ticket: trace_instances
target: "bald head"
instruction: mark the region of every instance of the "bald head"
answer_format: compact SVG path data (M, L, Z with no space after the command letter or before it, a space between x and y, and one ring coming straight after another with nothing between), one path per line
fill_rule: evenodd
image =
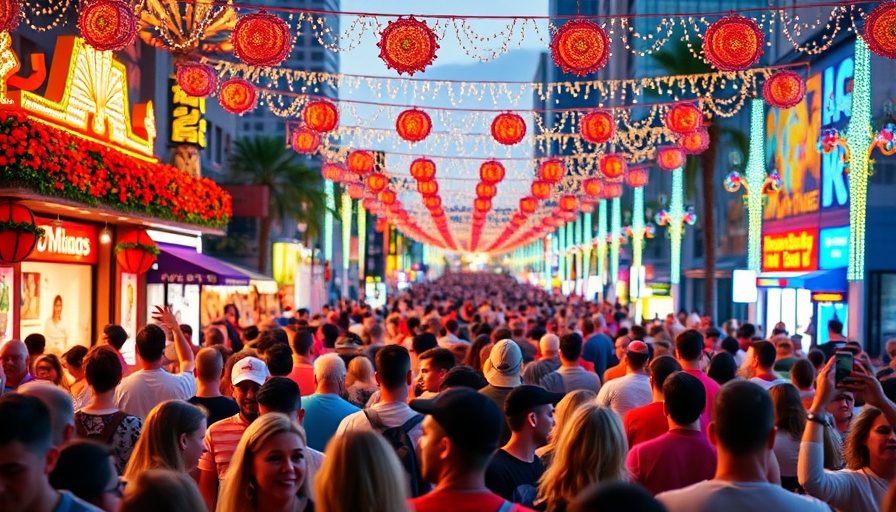
M9 340L0 349L0 362L2 362L3 370L7 377L7 387L16 387L27 374L30 363L30 359L26 345L21 340Z
M204 383L215 383L219 382L223 375L224 362L222 353L217 348L207 347L201 349L196 356L196 375L199 380Z
M555 358L559 356L559 345L560 341L558 336L554 334L546 334L539 340L539 347L542 357L547 358Z
M74 437L75 431L73 399L69 393L48 381L31 381L18 387L16 391L20 394L36 398L43 402L50 411L52 428L53 445L60 448Z

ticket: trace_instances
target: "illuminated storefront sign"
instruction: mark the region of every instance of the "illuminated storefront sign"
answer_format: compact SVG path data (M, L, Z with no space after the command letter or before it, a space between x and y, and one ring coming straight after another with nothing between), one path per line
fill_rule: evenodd
M820 230L819 254L819 267L822 269L833 269L844 268L848 266L849 250L849 240L850 234L848 225L843 227L829 228Z
M202 148L206 147L206 141L207 121L203 118L207 107L205 98L188 96L173 78L170 82L171 114L171 142L178 143L194 144Z
M818 253L817 249L818 229L805 229L779 233L763 235L762 259L764 272L798 272L813 271L818 269Z
M38 241L35 251L29 256L28 261L60 262L66 263L97 264L98 230L95 226L38 217L37 222L45 231L46 235Z

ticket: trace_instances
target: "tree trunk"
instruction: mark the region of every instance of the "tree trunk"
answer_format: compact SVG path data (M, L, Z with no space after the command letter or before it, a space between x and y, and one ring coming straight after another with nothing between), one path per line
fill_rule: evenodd
M265 216L260 219L260 223L258 237L258 271L263 274L266 273L266 269L269 256L268 250L272 220L271 216Z
M709 144L707 149L701 156L701 173L703 193L702 209L699 213L702 217L703 221L704 268L705 272L704 287L704 315L708 315L715 321L716 308L715 295L716 245L715 204L715 188L716 184L715 173L716 159L720 135L718 124L713 123L708 126Z

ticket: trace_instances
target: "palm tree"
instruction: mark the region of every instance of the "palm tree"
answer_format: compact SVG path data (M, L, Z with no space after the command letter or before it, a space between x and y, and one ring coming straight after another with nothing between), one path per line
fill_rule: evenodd
M283 137L258 137L236 140L229 158L228 179L235 184L264 186L268 188L270 200L268 215L261 219L259 234L258 270L265 273L269 257L268 250L271 227L274 222L302 223L307 225L307 236L314 237L321 232L321 219L326 209L326 202L321 175L301 162L298 154L285 146Z

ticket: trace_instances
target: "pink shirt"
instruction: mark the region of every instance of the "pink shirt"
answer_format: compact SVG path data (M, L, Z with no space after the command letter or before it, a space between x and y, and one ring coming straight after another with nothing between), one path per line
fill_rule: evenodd
M212 424L207 430L204 439L205 451L199 460L198 469L202 471L216 472L219 480L223 480L233 455L238 444L249 423L244 421L239 414L235 415Z
M715 449L703 432L685 429L674 429L652 440L639 444L630 450L626 461L626 465L634 481L638 482L654 495L667 491L683 488L702 481L711 479L715 476L717 458Z
M313 366L300 366L296 364L291 372L287 377L297 383L299 387L301 396L308 396L314 394L316 388L313 381L314 371Z
M719 391L720 386L717 382L700 370L687 369L683 371L698 378L704 386L706 394L706 403L703 414L701 414L700 420L702 432L706 433L708 430L708 426L712 419L712 411L715 398Z

